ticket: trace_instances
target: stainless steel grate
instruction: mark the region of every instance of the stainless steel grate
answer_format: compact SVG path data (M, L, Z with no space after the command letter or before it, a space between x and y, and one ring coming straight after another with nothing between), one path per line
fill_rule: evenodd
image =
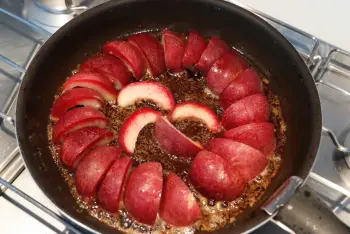
M331 81L324 79L326 72L333 72L342 77L350 78L350 53L347 52L326 43L313 36L273 18L239 3L235 2L238 5L251 11L270 23L286 37L294 46L301 55L309 68L314 78L317 85L323 85L335 90L343 95L350 96L350 92ZM22 64L16 63L6 54L0 54L0 61L6 64L12 69L20 73L19 78L15 80L14 84L7 96L0 113L0 117L3 121L0 128L4 131L8 131L13 134L9 134L15 142L15 135L13 129L15 121L13 116L13 108L20 83L33 57L47 38L51 36L51 33L14 14L3 8L0 8L0 13L10 17L15 24L21 24L40 35L39 39L35 38L35 44L26 61ZM19 154L19 148L15 145L7 154L5 160L0 162L0 183L2 186L2 190L9 189L17 194L36 207L66 226L67 229L77 233L81 232L63 217L57 214L46 207L11 184L12 181L23 171L24 167L23 163ZM346 186L341 186L335 181L324 177L321 173L311 172L309 177L320 183L349 197L350 191ZM330 135L336 139L335 134L331 133ZM9 73L7 79L12 79ZM48 225L47 222L42 221L43 224ZM2 23L0 17L0 25ZM25 207L20 208L25 210Z

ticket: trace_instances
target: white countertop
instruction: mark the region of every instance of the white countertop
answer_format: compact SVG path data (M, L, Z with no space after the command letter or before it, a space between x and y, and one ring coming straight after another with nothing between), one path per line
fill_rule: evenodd
M347 28L350 21L350 14L348 14L350 7L350 0L309 0L305 1L301 0L239 0L239 2L258 10L311 34L321 39L344 49L350 52L350 32ZM13 208L14 205L6 200L5 197L0 197L0 206L3 213L6 209L6 216L2 215L0 221L1 233L11 234L26 233L52 233L53 230L51 230L21 210ZM29 175L28 171L24 171L14 184L35 198L42 201L48 206L52 208L54 207L41 192ZM24 201L8 190L6 194L17 201ZM49 218L47 221L62 231L62 225L57 225L57 222ZM41 216L42 214L39 210L38 215Z
M349 11L350 7L350 0L270 0L236 0L255 9L291 25L317 37L320 39L350 52L350 31L349 29L350 15Z

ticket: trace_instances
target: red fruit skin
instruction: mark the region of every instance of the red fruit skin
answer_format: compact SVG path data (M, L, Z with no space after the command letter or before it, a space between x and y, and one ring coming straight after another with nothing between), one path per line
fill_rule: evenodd
M229 51L229 48L225 42L216 37L212 37L203 53L202 54L196 66L202 73L202 74L206 76L211 67L215 61L225 54L225 53Z
M92 72L81 72L74 75L67 79L67 80L63 85L63 92L78 87L83 87L92 89L98 92L103 96L106 101L115 101L117 97L117 92L112 82L101 74L100 73Z
M123 191L127 177L128 173L131 169L132 164L134 159L127 157L123 158L118 158L113 164L102 181L99 189L97 193L97 202L105 209L110 212L114 213L118 212L120 206L120 202L122 198Z
M267 100L265 96L261 94L255 94L244 98L234 103L224 111L222 118L222 124L226 129L230 129L239 126L251 123L255 123L264 122L268 121L269 115L269 105Z
M163 109L167 110L171 110L175 105L175 101L173 96L170 90L165 86L157 82L149 81L141 81L139 82L135 82L128 85L122 89L119 93L117 100L118 105L122 107L126 107L126 106L135 104L137 101L144 100L149 100L153 102Z
M108 121L105 115L101 112L93 108L89 107L79 107L81 108L76 108L69 111L52 127L52 139L55 144L61 143L68 133L86 127L98 127L102 128L107 127Z
M159 212L160 217L168 224L179 227L189 226L196 222L200 218L201 214L199 206L195 198L190 190L180 177L173 173L170 173L165 180Z
M113 133L107 129L94 127L86 127L73 132L68 135L65 139L62 144L60 155L61 160L66 167L71 171L75 168L80 159L84 156L87 151L96 146L101 145L105 145L109 143L109 142L113 140Z
M106 54L110 54L120 59L126 66L136 79L141 79L145 73L146 69L146 62L138 48L128 42L124 41L111 41L113 42L106 43L103 48L104 53Z
M185 44L183 39L178 35L174 32L169 30L164 29L162 35L162 40L164 49L165 59L166 68L174 72L179 72L183 70L182 67L182 61L184 54L185 48Z
M154 123L159 115L160 115L160 112L147 108L142 108L132 113L129 118L125 120L120 130L119 135L119 143L120 147L127 153L131 155L134 151L137 139L138 136L143 127L150 123ZM129 143L132 142L131 144Z
M238 74L237 78L234 79L223 91L220 96L220 103L222 107L222 108L226 109L227 108L232 104L241 99L251 95L259 93L263 94L263 85L261 80L259 76L254 70L253 68L249 68Z
M175 155L186 158L195 156L201 149L202 151L202 146L196 143L182 133L177 129L168 121L166 117L162 116L159 116L156 121L155 128L155 137L158 142L163 149L169 153Z
M243 143L252 147L260 151L265 155L269 155L275 151L276 145L276 139L274 133L274 126L272 123L265 122L261 123L254 123L243 125L227 131L224 133L224 137L239 142Z
M182 62L182 66L185 68L190 68L195 64L198 62L208 43L202 35L196 31L192 30L190 30L188 35L183 58Z
M87 88L78 88L74 89L68 90L67 91L57 98L52 107L50 115L52 120L54 121L58 121L68 110L78 105L88 106L92 107L96 109L101 109L103 106L103 98L100 93L94 90Z
M199 152L193 161L190 169L189 176L191 182L199 192L200 192L205 196L212 199L219 200L226 200L230 201L235 199L242 195L245 188L245 184L242 176L235 168L230 166L223 158L218 155L208 151L204 150Z
M221 58L217 59L211 67L206 78L208 87L215 95L220 95L225 88L235 79L238 73L248 68L248 64L236 51L231 51L224 54Z
M147 162L149 163L144 163L134 169L130 176L126 186L124 199L124 203L125 207L128 212L133 218L139 222L149 225L153 226L155 222L159 208L161 197L162 192L163 180L162 167L160 163L154 162Z
M228 163L239 171L243 177L245 181L249 181L253 179L263 171L266 167L268 162L267 157L257 150L247 145L229 139L219 138L214 138L209 141L207 145L207 149L212 152L222 157Z
M105 53L104 55L98 55L91 57L81 64L79 71L82 72L97 72L102 74L108 78L115 86L118 90L132 81L132 76L128 69L121 60Z
M132 44L138 48L146 61L146 65L148 65L148 69L153 77L157 77L165 71L165 60L163 47L157 39L150 34L148 33L140 33L131 36L128 38L128 42Z
M119 148L112 146L100 146L91 150L86 156L82 158L77 167L75 174L75 181L76 187L78 191L81 195L91 197L95 195L97 186L107 172L110 167L116 159L120 157L121 150Z
M206 124L209 129L214 132L218 131L220 127L220 123L218 118L216 114L208 107L205 105L198 103L189 101L187 102L183 102L179 104L176 105L171 112L170 112L168 117L170 121L178 121L186 119L193 119L201 121Z

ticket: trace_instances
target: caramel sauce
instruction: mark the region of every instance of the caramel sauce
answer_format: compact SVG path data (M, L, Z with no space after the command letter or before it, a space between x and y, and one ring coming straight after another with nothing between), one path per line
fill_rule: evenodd
M163 167L164 175L170 172L174 172L180 176L190 188L197 200L202 213L202 218L192 226L184 228L178 228L166 225L158 216L155 227L151 227L135 222L129 217L122 204L119 212L115 214L111 214L99 207L94 198L84 198L79 195L74 184L74 175L68 172L62 165L58 156L59 149L50 143L50 147L53 157L68 185L72 194L82 212L87 212L100 221L123 232L130 233L151 233L192 233L197 230L208 231L216 230L228 224L233 223L240 214L248 207L252 207L263 194L278 171L281 164L283 152L283 147L286 141L286 135L287 127L283 119L279 98L268 89L268 78L263 78L264 89L270 105L270 120L275 126L275 134L277 141L276 151L272 154L268 156L268 165L263 173L253 180L249 182L243 195L239 198L233 201L219 201L209 200L194 189L187 178L192 159L183 159L174 155L169 154L162 150L155 139L153 132L154 124L149 124L142 129L138 137L134 154L131 156L135 161L133 167L145 162L154 161L160 162ZM176 75L168 73L154 79L158 82L168 87L171 91L177 103L185 101L195 101L206 105L221 117L223 111L219 104L218 98L206 91L206 85L205 78L198 74L187 71ZM105 107L103 111L109 120L109 127L114 133L117 140L119 131L124 121L136 110L145 107L161 111L163 115L167 115L167 111L161 110L153 103L144 101L123 109L114 103L106 103ZM175 127L192 139L205 145L208 140L221 135L224 130L223 128L221 132L214 134L207 129L205 125L195 120L186 120L173 123ZM51 140L52 129L51 123L48 127L48 136ZM117 141L113 141L110 145L117 145ZM151 80L147 77L142 80Z

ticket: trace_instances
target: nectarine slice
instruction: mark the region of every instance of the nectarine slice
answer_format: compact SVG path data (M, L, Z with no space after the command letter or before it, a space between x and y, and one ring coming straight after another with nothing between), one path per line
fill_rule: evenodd
M165 116L159 116L156 121L155 128L155 137L159 143L162 148L169 153L178 156L187 158L195 156L203 147L198 143L193 141L173 126Z
M205 196L212 199L219 200L233 200L240 196L243 192L245 188L245 184L242 175L235 168L230 166L223 158L216 154L205 150L199 152L192 163L189 175L191 183L195 186L195 188Z
M87 155L82 158L77 167L75 174L75 181L76 187L78 191L81 195L90 197L95 195L96 189L99 183L114 161L120 156L121 150L114 146L100 146L91 150Z
M105 128L91 127L86 127L73 132L68 135L64 140L62 144L60 155L61 160L66 167L70 170L74 169L79 161L85 154L87 152L95 146L104 145L108 144L109 142L113 140L113 133Z
M69 111L53 126L52 131L52 138L53 142L57 144L62 142L68 133L72 132L79 129L86 127L98 127L102 128L107 127L108 121L105 115L100 111L90 107L79 107L81 108L76 108Z
M160 163L154 162L150 162L148 163L144 163L134 169L131 174L126 186L125 191L124 204L126 209L131 216L138 222L153 226L155 222L159 208L161 197L162 192L163 180L162 167Z
M261 80L258 74L255 72L253 68L249 68L244 71L240 73L239 74L223 91L220 96L220 102L221 106L225 109L229 107L230 105L243 98L257 93L263 93L263 85Z
M200 218L201 212L198 204L195 198L190 190L180 177L173 173L170 173L166 178L164 184L159 214L162 219L168 224L180 227L192 225L194 223Z
M260 94L255 94L244 98L234 103L224 111L222 118L222 123L225 128L228 129L247 124L252 123L266 122L269 117L269 105L267 99L264 95Z
M113 213L118 211L120 207L120 202L122 198L123 190L125 186L125 182L127 178L128 173L131 169L132 163L133 162L132 158L126 157L124 158L118 158L113 164L102 181L99 189L97 193L97 200L100 205L105 209Z
M263 171L266 167L268 162L267 157L257 150L245 144L228 139L220 138L214 138L216 139L211 139L208 143L207 149L212 152L222 157L230 165L235 167L241 173L245 180L245 181L249 181L253 179Z

